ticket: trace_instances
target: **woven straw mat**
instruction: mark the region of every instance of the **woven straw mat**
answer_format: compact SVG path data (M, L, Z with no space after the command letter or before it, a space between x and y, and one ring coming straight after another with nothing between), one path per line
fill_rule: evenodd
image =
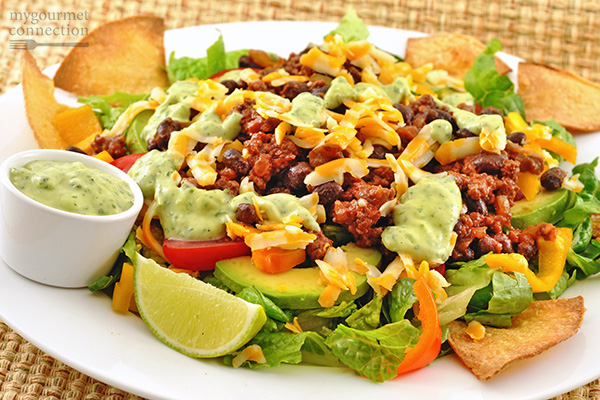
M83 25L90 30L107 21L138 14L153 14L164 17L168 28L223 22L269 20L298 20L339 21L351 4L367 24L427 32L458 32L470 34L485 42L495 37L501 40L507 52L535 61L574 71L586 78L600 82L600 3L595 0L566 0L562 1L542 0L489 0L483 1L453 0L325 0L146 0L118 1L100 0L0 0L1 25L0 30L0 94L19 83L19 51L9 49L9 40L15 38L10 29L23 23L11 19L11 12L74 12L87 11L88 18ZM0 321L0 400L64 399L137 399L138 397L106 385L75 370L39 350ZM40 47L32 51L42 69L58 63L67 52L67 48ZM596 381L556 398L561 400L600 399L600 381ZM44 27L52 27L55 22L46 21ZM63 41L78 41L79 37L70 40L64 37Z

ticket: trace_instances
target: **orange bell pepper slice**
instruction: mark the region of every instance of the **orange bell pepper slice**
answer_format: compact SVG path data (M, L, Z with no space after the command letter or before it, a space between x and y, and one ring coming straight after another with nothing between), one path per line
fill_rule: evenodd
M252 250L252 261L257 268L264 273L273 274L280 273L291 269L297 265L301 264L306 259L306 251L303 249L288 250L277 247L269 247L271 248Z
M431 291L428 286L424 278L420 278L413 283L413 289L419 302L419 307L418 318L421 322L423 331L415 347L411 349L407 349L405 357L398 368L398 375L422 368L431 363L438 355L440 351L442 334L436 303Z

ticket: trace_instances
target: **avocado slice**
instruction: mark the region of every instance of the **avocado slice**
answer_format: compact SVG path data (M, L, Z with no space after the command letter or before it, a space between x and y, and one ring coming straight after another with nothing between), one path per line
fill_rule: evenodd
M254 286L281 308L290 309L305 309L320 308L318 299L325 286L320 281L320 271L318 267L296 268L277 274L265 274L255 267L249 256L244 256L220 261L216 263L214 275L236 293L249 286ZM379 266L381 259L381 253L374 249L361 248L352 243L341 247L346 252L349 263L353 263L357 257L372 265ZM353 273L355 278L357 290L355 294L343 290L336 303L352 300L360 297L368 291L368 285L366 276Z
M515 203L511 210L512 217L511 222L513 226L519 229L523 229L528 226L534 225L541 222L545 222L553 224L557 222L561 219L562 215L572 204L575 199L573 191L565 189L560 189L553 191L542 191L532 200L522 200Z

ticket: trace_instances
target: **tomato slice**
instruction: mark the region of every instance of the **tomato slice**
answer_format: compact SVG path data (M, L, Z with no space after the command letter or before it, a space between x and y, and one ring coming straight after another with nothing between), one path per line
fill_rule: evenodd
M134 154L130 154L116 159L110 163L112 165L120 169L124 172L127 173L134 163L141 157L147 153L136 153Z
M167 238L163 242L163 252L168 262L176 267L193 271L201 271L214 270L216 262L221 260L250 255L252 250L245 244L243 240L236 240L232 241L223 239L203 241L174 239Z

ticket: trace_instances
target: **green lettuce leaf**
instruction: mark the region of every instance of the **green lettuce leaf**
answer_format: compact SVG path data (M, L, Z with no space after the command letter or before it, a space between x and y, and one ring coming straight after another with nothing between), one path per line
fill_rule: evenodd
M244 365L254 369L266 367L277 367L283 363L292 364L297 364L303 361L303 347L306 345L305 353L309 353L313 356L312 361L319 360L323 362L334 363L331 359L331 353L318 343L323 343L323 339L315 332L302 332L297 334L289 332L266 332L260 331L247 345L260 345L266 360L266 363L246 362ZM230 365L233 355L225 357L224 362Z
M248 50L238 50L226 52L222 35L208 48L206 57L197 58L187 57L175 58L175 52L171 52L167 69L169 78L172 83L176 81L192 78L196 78L201 80L209 78L218 72L239 67L239 59L244 55L248 54Z
M391 292L387 297L390 321L395 322L402 321L405 317L406 313L413 305L418 300L414 293L412 286L415 280L410 278L401 278L394 286Z
M368 330L376 329L380 323L380 318L383 302L383 297L379 295L374 297L373 299L347 318L346 319L346 323L351 327L355 329Z
M355 9L351 5L337 27L325 36L339 34L346 43L366 39L369 35L369 31L367 26L358 15Z
M353 369L359 374L377 382L382 382L396 377L398 367L404 358L405 350L409 347L414 347L420 336L421 331L410 324L409 320L403 320L398 322L385 325L375 330L363 331L351 328L340 324L335 330L325 341L326 345L330 348L333 354L339 358L341 362Z
M95 95L91 95L87 97L78 96L78 102L84 104L89 104L94 110L103 129L111 129L114 125L118 118L125 110L131 104L144 99L149 95L145 94L132 94L120 92L112 93L114 94L101 96Z
M501 327L511 326L512 317L519 314L528 307L533 300L533 294L532 289L524 274L513 272L514 277L498 271L493 271L491 284L475 292L468 308L469 313L465 314L465 320L468 322L474 319L486 325Z
M510 112L518 112L525 119L524 105L521 98L514 90L514 86L511 80L505 75L501 75L496 71L494 54L503 48L501 42L496 39L492 39L483 53L478 56L475 60L473 66L466 74L464 78L465 89L472 95L476 103L484 107L492 106L501 110L505 115Z
M266 315L271 318L281 322L289 322L290 320L289 316L278 306L271 300L265 296L256 288L254 286L250 287L246 287L236 295L238 297L251 303L261 305L265 311Z
M136 258L136 254L138 250L138 246L135 239L135 232L131 231L126 241L122 247L119 255L115 263L107 275L100 278L90 285L88 289L93 292L106 289L107 288L118 281L121 277L122 267L124 262L128 262L132 264Z

